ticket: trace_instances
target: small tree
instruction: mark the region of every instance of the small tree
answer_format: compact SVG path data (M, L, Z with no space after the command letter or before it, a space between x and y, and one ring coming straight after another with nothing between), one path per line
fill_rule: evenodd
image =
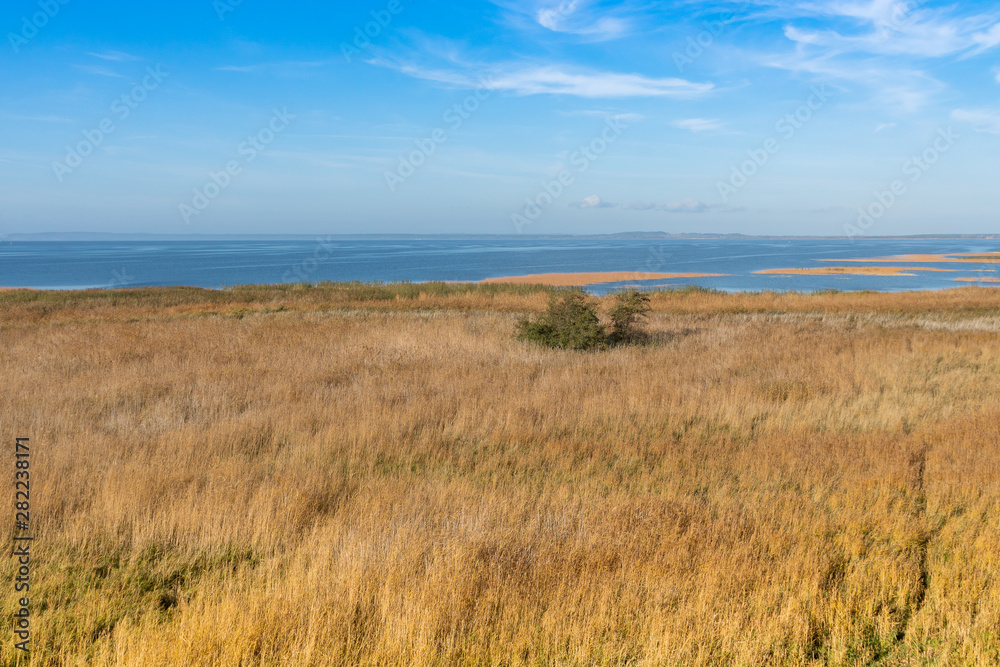
M552 296L546 313L536 321L525 319L519 323L520 338L552 347L577 350L586 350L604 347L607 342L607 334L600 322L595 308L581 290L569 290Z
M647 293L637 290L624 291L617 294L618 304L611 309L609 313L611 320L611 332L608 340L612 345L634 343L643 341L648 335L639 327L639 323L644 320L650 309L650 299Z

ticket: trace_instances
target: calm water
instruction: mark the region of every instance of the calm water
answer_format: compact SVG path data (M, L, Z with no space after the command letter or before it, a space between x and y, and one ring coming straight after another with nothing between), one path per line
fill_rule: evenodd
M999 264L946 264L928 265L955 270L947 273L925 272L913 277L830 276L763 276L752 272L772 268L794 268L830 265L816 260L872 257L913 253L967 253L1000 251L1000 241L880 240L847 241L833 240L658 240L654 241L560 240L468 240L388 241L339 241L323 245L314 241L118 242L0 242L0 286L66 289L136 286L192 285L213 288L240 284L315 281L476 281L491 277L550 272L622 271L723 273L726 277L644 281L646 286L695 284L729 291L840 289L889 291L946 288L962 285L955 277L1000 277ZM605 285L591 289L600 292L616 286Z

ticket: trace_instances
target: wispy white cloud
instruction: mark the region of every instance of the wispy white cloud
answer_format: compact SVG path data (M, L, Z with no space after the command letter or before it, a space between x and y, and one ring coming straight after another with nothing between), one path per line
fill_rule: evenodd
M961 13L961 5L929 7L926 0L849 0L825 2L772 1L767 3L781 8L783 17L790 21L809 18L820 18L829 22L839 20L840 24L825 30L806 29L793 27L785 33L793 41L830 47L842 52L860 52L880 54L906 54L929 57L936 57L968 51L988 49L1000 44L1000 11L977 11Z
M521 67L497 74L494 79L494 87L521 95L548 94L570 95L589 98L658 97L692 97L711 92L713 84L691 82L677 78L652 78L637 74L572 70L555 65Z
M982 52L993 48L1000 44L1000 23L994 23L989 29L976 33L971 37L977 46L976 53Z
M968 51L982 51L993 47L1000 43L1000 28L992 17L978 17L961 20L947 20L929 12L917 12L912 16L893 24L874 21L863 31L851 35L837 30L811 30L789 25L785 27L785 36L792 41L803 45L826 48L837 53L859 53L893 55L907 55L930 58L936 58Z
M877 125L874 131L876 134L888 129L890 129L896 126L896 123L882 123Z
M579 8L581 4L581 0L561 0L557 5L542 8L536 11L536 20L542 26L551 30L559 32L562 31L566 23Z
M102 76L116 78L127 78L122 75L109 69L103 67L91 65L76 64L74 67L85 73L97 76Z
M794 72L811 74L815 77L829 82L840 81L843 85L858 84L868 89L870 97L874 103L908 113L915 112L928 103L931 98L946 88L942 82L920 70L871 58L847 61L823 55L813 55L798 51L782 56L772 56L763 62L770 66Z
M660 211L674 213L699 213L708 211L710 207L702 201L695 199L689 198L672 202L655 204L649 203L623 204L621 208L626 209L644 211Z
M0 112L0 119L5 120L37 122L56 123L66 123L73 122L73 120L65 117L57 116L52 114L32 115L11 114Z
M698 133L716 131L721 131L724 127L724 123L717 119L690 118L692 119L683 119L674 121L670 124L676 128Z
M640 211L657 211L673 213L699 213L707 211L712 207L697 199L685 199L667 203L633 203L617 204L604 201L598 195L592 195L579 202L570 204L570 208L583 209L596 209L609 208Z
M628 123L638 122L644 119L644 115L637 113L600 110L576 110L574 111L560 111L561 114L569 116L587 116L605 119L618 120Z
M134 61L140 58L127 53L119 51L110 51L105 53L88 52L88 55L105 60L117 62Z
M635 21L632 15L635 11L641 11L641 6L633 10L630 6L631 2L619 2L610 7L592 0L490 0L495 4L507 10L512 17L521 16L527 21L514 21L515 25L536 31L540 28L549 32L576 37L588 42L606 41L625 37L633 31Z
M369 64L392 68L412 77L465 88L485 87L524 96L544 94L575 96L585 98L603 99L637 97L659 97L692 98L710 93L714 88L713 83L700 83L672 77L656 78L632 73L605 72L560 65L539 65L527 63L506 63L485 67L456 69L455 62L443 67L430 67L383 56L368 60Z
M539 8L535 15L537 23L543 27L554 32L567 33L604 40L614 39L623 36L627 31L629 26L626 21L616 17L599 15L595 12L588 11L587 3L583 0L559 0L559 2Z
M585 198L582 201L569 204L571 208L585 209L615 208L616 205L603 201L598 195L592 195Z
M972 57L1000 45L1000 10L967 9L961 5L931 6L924 0L835 0L831 1L761 0L758 4L769 5L784 23L784 35L794 47L794 51L767 57L770 65L860 84L870 88L874 101L913 113L947 87L924 69L926 62L935 59Z
M246 73L259 72L267 71L280 74L283 73L300 73L305 70L321 67L329 63L327 61L285 61L281 62L261 63L249 65L230 65L220 66L213 68L216 71L226 71Z
M1000 134L1000 110L996 109L955 109L951 115L952 119L959 122L964 122L972 125L974 130L978 132L992 134Z

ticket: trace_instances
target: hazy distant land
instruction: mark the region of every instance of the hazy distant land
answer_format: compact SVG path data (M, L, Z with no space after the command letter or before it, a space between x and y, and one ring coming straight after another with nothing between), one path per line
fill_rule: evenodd
M679 233L657 232L625 232L610 234L573 235L569 234L369 234L327 234L319 232L315 234L155 234L131 233L53 232L21 233L0 234L0 241L38 242L109 241L246 241L315 240L318 236L335 240L462 240L466 239L501 240L599 239L632 240L711 239L758 240L844 240L845 236L803 235L750 235L735 233ZM854 239L859 242L866 240L926 240L931 239L954 240L1000 240L1000 234L923 234L916 235L878 236L872 235Z

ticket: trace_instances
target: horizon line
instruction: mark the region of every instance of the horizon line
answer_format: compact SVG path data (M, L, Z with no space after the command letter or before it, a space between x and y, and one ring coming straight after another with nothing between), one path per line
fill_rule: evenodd
M750 234L739 233L685 232L676 233L657 231L652 232L633 231L609 233L585 234L554 233L550 234L480 234L458 233L367 233L262 234L181 234L113 232L37 232L0 234L0 241L11 242L64 242L135 241L295 241L323 239L360 240L426 240L464 239L503 240L586 239L641 240L658 239L694 239L837 240L860 241L868 240L932 239L956 239L995 240L1000 239L1000 234L976 233L963 234L959 233L869 236L848 238L840 235Z

